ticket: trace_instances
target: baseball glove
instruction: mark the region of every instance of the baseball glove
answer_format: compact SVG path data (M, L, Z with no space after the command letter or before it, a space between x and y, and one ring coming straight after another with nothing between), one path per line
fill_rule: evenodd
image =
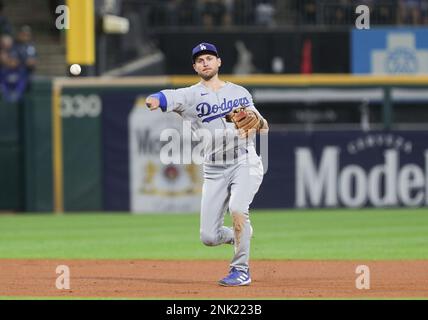
M263 126L263 121L253 110L248 110L244 107L239 107L234 110L225 116L227 122L234 122L236 129L238 129L241 137L245 138L249 136L250 133L254 133L259 131Z

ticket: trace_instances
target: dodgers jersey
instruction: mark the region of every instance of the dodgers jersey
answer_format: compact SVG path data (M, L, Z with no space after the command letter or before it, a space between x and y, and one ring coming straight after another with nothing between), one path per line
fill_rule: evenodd
M242 106L251 110L261 117L254 105L252 97L248 90L243 87L227 81L225 85L215 92L200 82L192 86L173 90L164 90L160 91L165 95L167 101L166 112L174 111L181 115L184 121L190 121L193 134L198 139L204 141L204 158L205 162L211 162L215 159L221 159L227 154L243 150L254 149L254 137L247 139L239 137L238 132L232 122L226 122L225 116L233 110ZM209 141L202 136L204 131L208 130L211 136L214 141Z

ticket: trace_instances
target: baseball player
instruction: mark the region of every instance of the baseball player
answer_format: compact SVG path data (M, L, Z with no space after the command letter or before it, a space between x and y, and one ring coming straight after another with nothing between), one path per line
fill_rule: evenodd
M200 239L206 246L214 246L222 244L234 244L234 255L231 261L229 274L218 282L224 286L242 286L251 284L249 268L250 241L253 232L249 217L249 207L262 182L264 172L261 159L257 154L254 145L255 133L261 130L267 132L268 124L254 106L251 94L242 86L220 80L217 74L222 62L215 46L209 43L201 43L192 49L193 68L202 80L193 86L172 90L163 90L147 97L146 104L152 111L159 108L164 112L174 111L181 115L184 121L190 121L193 134L197 136L200 129L208 130L216 142L204 144L204 161L203 165L204 181L202 191L200 219ZM230 212L234 228L223 226L226 210ZM234 161L223 161L226 159Z

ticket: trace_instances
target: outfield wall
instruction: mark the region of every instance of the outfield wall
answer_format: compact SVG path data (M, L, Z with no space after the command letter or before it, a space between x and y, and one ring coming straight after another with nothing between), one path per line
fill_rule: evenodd
M0 190L4 196L10 182L17 182L12 173L23 175L22 189L12 210L41 211L127 211L132 209L139 212L157 209L161 211L197 211L201 189L201 173L193 166L158 166L153 159L159 150L159 141L153 133L161 127L172 124L180 126L180 118L174 114L150 119L156 112L144 114L144 99L148 94L162 89L188 85L196 81L196 77L156 77L154 78L96 79L44 81L36 82L26 99L23 111L24 168L17 166L3 182ZM427 168L428 130L412 131L390 130L394 118L393 97L397 97L396 91L403 96L410 92L419 97L416 106L423 110L428 81L425 77L373 77L327 76L277 77L256 75L249 78L230 77L231 81L243 84L254 94L257 106L264 113L267 104L256 99L281 99L298 95L306 100L311 89L316 94L325 89L336 98L346 89L346 96L358 94L358 90L380 90L373 99L381 99L384 130L336 130L334 120L328 131L288 130L287 126L274 126L269 134L268 168L261 188L254 201L254 208L275 208L393 206L427 206L428 172ZM148 209L144 204L148 202L160 204ZM151 198L138 197L138 192L143 192ZM133 117L134 110L139 110L139 119ZM139 126L131 128L132 118ZM282 107L286 109L289 104L286 99ZM131 151L133 143L138 152ZM2 161L3 177L5 167Z
M22 210L23 196L23 163L23 154L22 133L20 129L21 118L20 120L22 104L7 103L0 100L0 211L13 209L18 210Z

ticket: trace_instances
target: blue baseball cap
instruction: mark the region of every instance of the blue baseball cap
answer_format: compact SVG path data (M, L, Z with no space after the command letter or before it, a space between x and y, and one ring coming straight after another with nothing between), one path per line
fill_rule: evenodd
M193 48L192 53L192 61L194 62L197 56L198 56L202 54L211 54L216 56L217 57L218 57L218 53L217 49L213 44L207 43L201 43L199 44Z

